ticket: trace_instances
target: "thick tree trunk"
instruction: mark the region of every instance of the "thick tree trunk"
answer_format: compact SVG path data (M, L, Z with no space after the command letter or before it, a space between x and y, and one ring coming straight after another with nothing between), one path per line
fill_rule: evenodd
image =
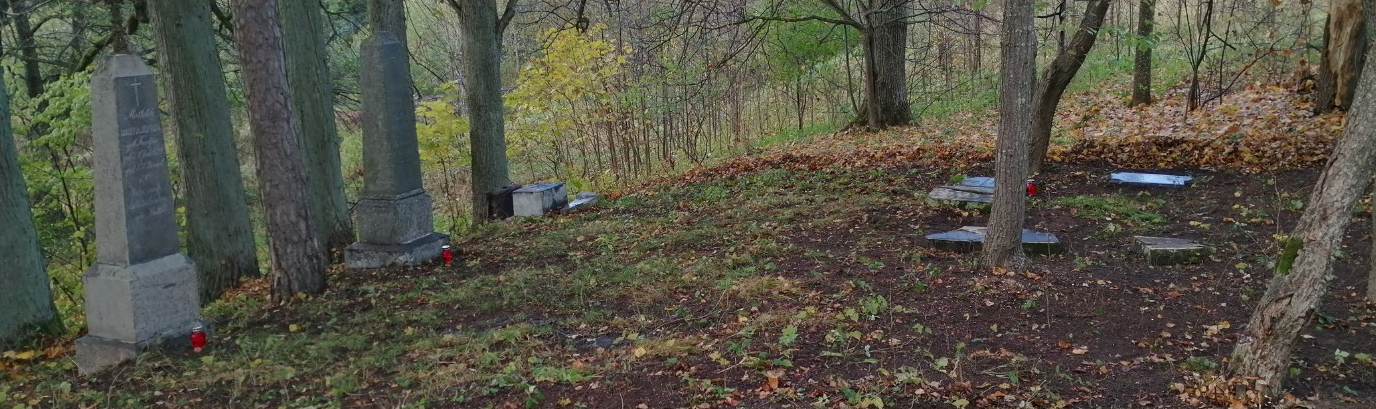
M5 350L8 342L26 337L32 328L55 334L61 332L61 322L55 310L44 258L40 246L25 184L10 124L9 98L2 78L0 78L0 227L0 266L0 350Z
M472 180L473 220L475 225L491 219L487 197L487 193L510 184L503 117L504 107L501 91L500 50L500 39L497 27L497 12L495 0L457 1L450 3L458 5L456 9L464 39L466 98L470 120L470 149L472 161Z
M1312 317L1326 289L1327 277L1332 271L1331 259L1351 218L1351 210L1372 179L1376 159L1376 76L1370 71L1360 79L1353 110L1349 112L1343 135L1334 149L1326 168L1313 189L1308 205L1278 262L1278 274L1272 279L1233 352L1229 369L1234 376L1256 377L1267 382L1262 392L1273 396L1281 386L1296 338Z
M1005 0L1004 5L1002 51L1000 70L999 113L998 135L996 143L995 172L996 183L993 202L983 249L983 260L987 266L1022 269L1026 260L1021 243L1021 233L1024 223L1026 202L1024 179L1027 174L1028 135L1030 128L1036 54L1036 41L1034 34L1033 2L1021 0Z
M1360 64L1364 50L1365 39L1362 31L1363 21L1362 10L1364 6L1362 0L1335 0L1330 3L1331 15L1339 18L1329 19L1331 24L1329 62L1334 72L1335 84L1334 107L1346 110L1351 108L1359 74L1361 70Z
M1130 106L1151 104L1152 62L1152 53L1154 46L1149 42L1154 30L1155 0L1140 0L1139 8L1136 49L1134 64L1133 89L1133 94Z
M340 155L340 141L335 121L332 78L327 63L322 9L316 1L278 1L278 7L281 15L287 68L287 77L292 90L292 108L298 120L301 143L300 149L306 166L308 190L314 224L332 259L336 261L342 260L343 249L355 241L354 228L348 213Z
M1094 0L1088 5L1079 27L1068 47L1064 48L1045 72L1045 76L1040 82L1035 96L1030 138L1031 142L1028 164L1031 174L1040 172L1047 152L1056 110L1060 100L1068 86L1078 71L1095 42L1110 4L1110 0Z
M908 0L870 0L867 12L867 24L863 37L866 60L866 84L869 104L866 121L872 130L910 123L912 119L906 83L906 53Z
M160 66L176 131L176 143L185 195L187 232L186 237L187 254L196 262L202 306L218 298L224 290L238 286L241 277L260 275L246 195L240 170L224 76L213 33L209 1L156 1L149 4L162 60L174 62Z
M305 171L293 116L277 10L272 0L235 0L233 4L234 32L238 45L250 125L253 135L258 180L262 192L273 274L272 295L274 301L283 302L300 293L318 294L324 291L326 286L325 270L326 258L314 227L306 191Z

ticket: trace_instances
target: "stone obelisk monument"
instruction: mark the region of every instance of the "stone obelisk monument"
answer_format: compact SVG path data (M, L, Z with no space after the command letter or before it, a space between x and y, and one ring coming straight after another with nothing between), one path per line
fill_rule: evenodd
M95 168L95 213L97 262L84 274L85 304L89 334L76 342L76 362L80 373L92 373L132 359L141 351L153 347L185 343L188 335L194 327L201 325L196 275L191 260L181 253L175 211L154 78L140 57L118 53L104 60L92 76L92 122Z

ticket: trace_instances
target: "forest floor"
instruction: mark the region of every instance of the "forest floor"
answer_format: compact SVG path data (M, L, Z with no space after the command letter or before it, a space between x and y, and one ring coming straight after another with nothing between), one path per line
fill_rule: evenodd
M8 351L0 363L0 407L172 407L585 408L1199 407L1230 402L1197 387L1220 371L1274 268L1280 238L1294 227L1336 128L1334 117L1308 118L1284 109L1277 120L1294 121L1288 142L1256 137L1276 126L1272 121L1235 129L1224 122L1191 135L1186 125L1165 136L1059 140L1054 163L1038 177L1042 193L1029 201L1027 227L1056 234L1069 247L1065 254L1032 258L1030 271L1013 274L977 266L977 255L931 250L923 236L985 222L984 212L927 201L924 192L964 175L990 175L987 142L927 139L932 127L914 127L876 136L835 135L806 149L790 146L626 191L589 212L499 222L460 239L458 263L356 272L333 271L328 293L282 306L266 304L266 280L255 281L204 311L218 327L206 352L159 352L97 376L76 376L69 339L30 351ZM1367 199L1350 226L1320 313L1301 336L1285 386L1288 402L1302 406L1368 408L1376 404L1376 368L1370 356L1376 334L1376 306L1362 302L1369 259L1371 203ZM1194 265L1152 266L1131 248L1133 234L1196 238L1216 248L1213 256ZM1126 167L1193 175L1196 183L1181 189L1130 188L1107 184L1107 173ZM1082 115L1084 133L1125 122L1129 110ZM1251 154L1268 166L1249 166Z

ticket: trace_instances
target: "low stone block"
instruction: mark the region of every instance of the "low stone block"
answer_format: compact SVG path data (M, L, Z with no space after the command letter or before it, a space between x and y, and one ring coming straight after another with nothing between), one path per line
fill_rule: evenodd
M928 235L926 237L933 248L958 252L971 252L981 249L987 232L987 227L977 226L965 226L958 230ZM1029 254L1038 255L1047 255L1065 252L1065 247L1054 234L1024 229L1022 233L1022 240L1024 251Z
M1137 250L1145 255L1150 264L1155 265L1190 264L1201 262L1211 254L1212 249L1194 240L1188 239L1140 236L1134 236Z
M402 244L386 244L359 242L346 247L345 252L346 267L350 269L377 268L392 266L413 265L423 263L434 259L440 256L443 246L449 243L449 236L433 232L413 241Z
M1192 182L1193 178L1188 176L1126 172L1116 172L1110 174L1109 179L1111 183L1130 186L1153 187L1183 187L1187 186Z
M552 210L564 207L568 202L567 188L563 182L541 182L528 185L512 193L513 207L515 216L540 216Z
M933 189L928 195L929 198L937 200L957 202L981 203L988 204L993 202L992 188L986 192L978 187L943 186Z

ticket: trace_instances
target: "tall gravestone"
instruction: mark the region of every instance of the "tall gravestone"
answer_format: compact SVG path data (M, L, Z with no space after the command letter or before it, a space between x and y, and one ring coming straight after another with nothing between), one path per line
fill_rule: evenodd
M362 46L360 83L363 106L363 138L364 188L355 213L359 240L345 250L346 265L350 268L371 268L422 263L438 257L442 246L448 243L448 236L433 232L432 198L424 191L422 184L408 56L403 44L389 31L379 31L364 41Z
M192 261L181 253L163 133L161 127L156 86L151 72L139 57L120 53L106 59L92 76L92 121L95 167L95 209L97 262L84 274L85 306L89 334L76 342L76 362L80 373L91 373L133 359L139 352L152 347L183 343L192 329L200 324L198 289Z

